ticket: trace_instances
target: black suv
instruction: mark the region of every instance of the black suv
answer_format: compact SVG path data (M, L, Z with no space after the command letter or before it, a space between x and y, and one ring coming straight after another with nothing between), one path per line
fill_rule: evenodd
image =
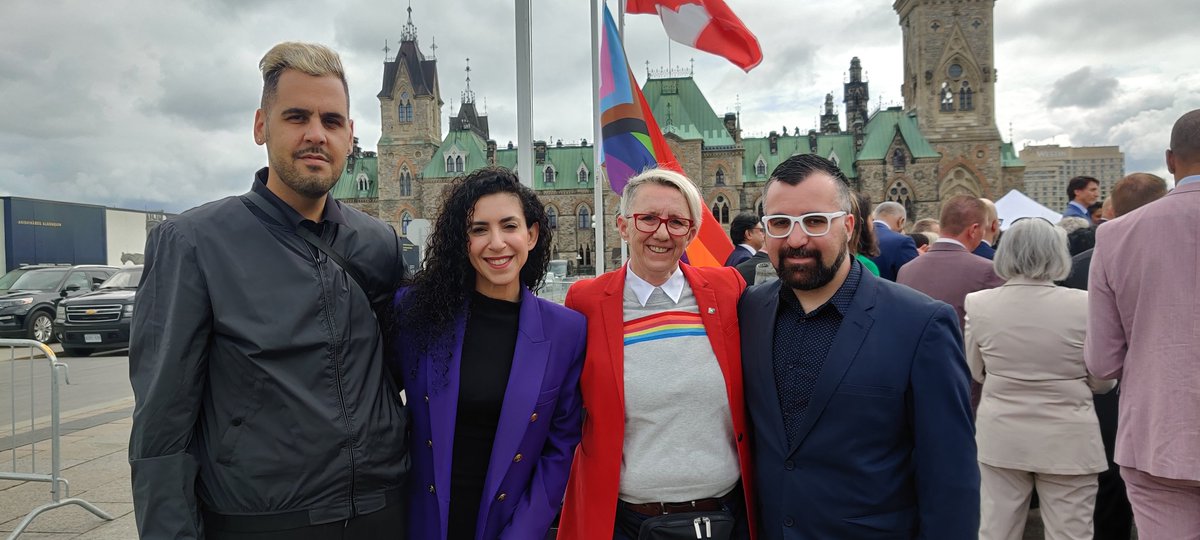
M55 322L56 336L62 345L64 356L77 356L89 354L97 350L119 349L128 347L135 294L142 275L143 265L124 267L101 285L96 291L63 300L58 304Z
M0 295L0 337L33 339L45 343L50 342L54 336L55 309L60 300L84 294L98 288L102 283L118 271L117 267L96 265L58 266L51 265L31 265L14 269L0 278L0 290L7 294Z

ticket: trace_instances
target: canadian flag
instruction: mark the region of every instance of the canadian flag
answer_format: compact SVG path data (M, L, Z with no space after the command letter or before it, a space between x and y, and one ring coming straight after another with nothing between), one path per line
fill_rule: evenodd
M722 0L627 0L626 10L630 13L658 13L667 33L673 40L695 48L724 57L744 70L749 71L763 60L758 40Z

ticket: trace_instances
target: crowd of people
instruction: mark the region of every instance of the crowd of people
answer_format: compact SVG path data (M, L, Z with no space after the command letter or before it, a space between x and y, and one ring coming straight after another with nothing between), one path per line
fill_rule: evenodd
M904 206L855 193L837 164L816 155L794 155L777 166L763 188L763 216L737 216L730 230L736 248L724 267L690 267L683 256L699 231L704 201L691 178L665 169L650 169L630 179L622 191L616 231L629 246L627 265L571 286L563 306L537 297L554 237L543 203L509 171L491 166L457 178L444 193L421 273L404 276L397 234L386 224L327 196L343 170L353 135L346 81L337 53L318 45L283 42L262 58L263 98L255 117L254 141L266 147L269 166L255 173L250 191L172 217L151 232L134 317L129 369L136 400L129 452L138 531L141 537L251 540L360 538L465 539L724 539L1019 538L1035 491L1049 538L1129 538L1133 520L1141 539L1200 539L1200 384L1196 221L1200 218L1200 110L1185 114L1174 126L1166 163L1178 182L1172 192L1153 174L1131 174L1112 189L1109 221L1088 226L1095 245L1072 256L1065 226L1030 217L1003 226L992 202L965 194L945 200L938 219L908 224ZM1073 202L1087 211L1092 183L1083 181Z

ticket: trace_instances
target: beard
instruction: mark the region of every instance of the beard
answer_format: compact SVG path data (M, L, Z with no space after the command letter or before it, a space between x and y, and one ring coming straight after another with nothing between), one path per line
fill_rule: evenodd
M317 199L328 193L340 178L342 168L324 148L312 147L299 150L286 158L272 156L270 165L284 184L297 193L308 198ZM332 170L331 175L325 175L308 171L306 167L297 164L298 157L307 154L318 154L328 159Z
M776 270L780 279L789 286L794 289L806 291L818 289L830 283L847 257L848 247L847 243L840 243L840 250L831 265L827 266L823 264L821 251L801 248L789 248L782 246L778 251L777 256L780 263ZM806 264L788 264L785 260L789 257L811 257L813 262Z

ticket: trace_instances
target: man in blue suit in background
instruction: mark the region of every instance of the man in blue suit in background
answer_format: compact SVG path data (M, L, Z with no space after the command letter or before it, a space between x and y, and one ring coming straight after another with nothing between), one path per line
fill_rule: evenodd
M761 539L879 539L914 538L945 540L977 538L979 522L979 475L969 399L968 376L957 316L952 308L905 287L875 277L848 254L848 240L854 226L847 180L835 164L815 155L796 155L777 166L764 191L766 250L781 279L746 291L739 304L745 396L753 428L753 442Z
M918 256L914 240L902 232L907 218L907 213L903 205L893 201L886 201L879 204L873 212L875 234L877 239L880 254L876 257L871 259L877 266L879 270L879 276L890 281L895 281L900 267Z

